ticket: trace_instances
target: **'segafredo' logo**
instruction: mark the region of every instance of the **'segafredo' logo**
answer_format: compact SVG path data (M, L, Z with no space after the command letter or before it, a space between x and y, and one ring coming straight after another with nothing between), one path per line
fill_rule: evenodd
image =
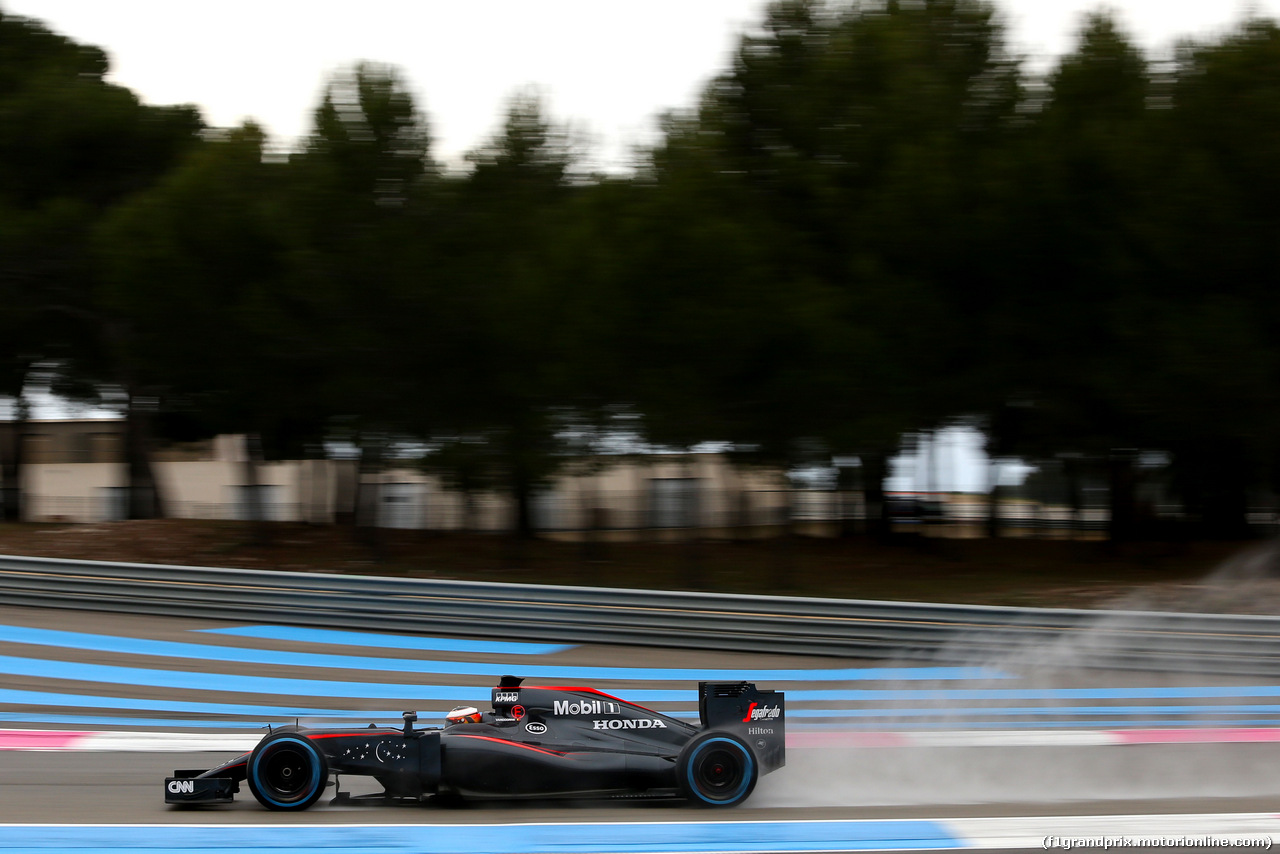
M608 714L617 714L621 711L619 704L597 700L586 700L579 702L556 700L553 703L553 713L557 715L585 715Z
M767 706L759 707L757 702L752 702L749 707L746 716L743 720L744 723L750 723L756 721L778 719L781 715L781 707L777 706L771 707Z
M171 780L168 784L168 791L174 794L193 794L195 789L193 780Z
M617 718L605 720L592 720L593 730L649 729L654 728L666 728L665 722L658 719L624 719Z

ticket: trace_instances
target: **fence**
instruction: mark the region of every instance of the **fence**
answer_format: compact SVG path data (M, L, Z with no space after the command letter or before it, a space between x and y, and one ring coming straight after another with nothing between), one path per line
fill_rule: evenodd
M1280 617L949 605L390 578L9 557L0 557L0 593L8 604L167 615L186 618L266 621L380 631L476 634L566 642L633 644L735 651L866 657L979 665L1042 664L1265 675L1280 675Z

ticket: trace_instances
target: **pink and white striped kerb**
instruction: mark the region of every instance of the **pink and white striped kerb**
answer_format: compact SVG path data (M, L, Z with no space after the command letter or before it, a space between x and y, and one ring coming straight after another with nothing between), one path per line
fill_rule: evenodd
M98 731L26 730L0 730L0 751L94 751L149 752L225 751L248 752L262 738L261 733L187 733Z
M1202 728L1102 730L1085 728L1046 731L1024 730L917 731L907 732L833 731L796 731L787 733L787 747L799 749L809 748L948 747L1085 746L1197 743L1247 743L1280 742L1280 728Z

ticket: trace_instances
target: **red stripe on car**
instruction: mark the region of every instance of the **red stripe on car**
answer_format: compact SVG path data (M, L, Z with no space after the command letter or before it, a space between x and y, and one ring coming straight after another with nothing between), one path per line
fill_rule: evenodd
M492 742L514 746L548 755L567 758L568 754L536 747L518 742L493 737L476 735L459 734L451 737L456 738L466 738L490 741Z

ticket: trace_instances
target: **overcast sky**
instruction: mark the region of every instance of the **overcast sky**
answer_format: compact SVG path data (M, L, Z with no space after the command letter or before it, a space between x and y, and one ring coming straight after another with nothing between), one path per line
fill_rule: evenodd
M556 118L573 122L596 145L598 163L624 166L631 146L651 138L654 117L663 109L692 106L706 81L725 66L739 33L759 21L766 0L536 0L362 0L358 3L323 0L0 0L0 10L42 20L59 33L105 48L112 58L112 80L138 92L148 103L198 103L210 125L230 126L252 116L285 148L306 132L323 84L333 72L362 59L392 64L402 69L430 121L437 158L455 159L493 133L506 99L518 88L532 84L542 89ZM1247 10L1276 18L1280 0L1119 0L1111 3L1140 43L1153 50L1166 49L1178 36L1213 34L1240 20ZM1085 0L1005 0L995 5L1006 15L1014 48L1027 55L1047 58L1069 49L1080 15L1102 4Z

